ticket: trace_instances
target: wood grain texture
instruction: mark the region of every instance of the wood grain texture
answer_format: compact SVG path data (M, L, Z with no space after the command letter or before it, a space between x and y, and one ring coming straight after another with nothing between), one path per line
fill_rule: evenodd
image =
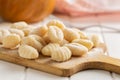
M113 71L117 73L120 73L120 61L119 59L115 59L104 55L105 54L101 54L106 50L104 44L101 44L99 47L95 48L90 51L89 52L88 54L81 57L73 57L69 60L65 62L56 62L52 60L48 57L45 57L41 55L40 56L38 59L34 60L30 60L19 57L18 54L17 50L11 50L0 48L0 59L3 60L18 64L29 67L39 70L50 73L61 76L69 76L81 70L90 69L102 69L110 71Z

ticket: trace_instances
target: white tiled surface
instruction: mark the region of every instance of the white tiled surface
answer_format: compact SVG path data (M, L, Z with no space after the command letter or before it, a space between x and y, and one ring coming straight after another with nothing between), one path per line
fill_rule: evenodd
M25 76L25 67L14 64L2 61L0 61L0 80L24 80Z
M69 78L67 77L62 77L50 74L43 72L35 70L28 68L26 74L26 80L69 80Z
M120 60L120 48L119 50L120 46L120 32L119 34L117 33L104 33L105 42L106 42L108 49L109 56L116 57L114 58L119 58Z
M115 73L112 73L113 79L114 80L120 80L120 75Z
M108 71L98 70L88 70L79 72L69 77L61 77L50 74L43 72L35 70L21 66L6 62L2 61L0 61L0 80L120 80L120 75L115 73L112 73ZM103 40L104 40L107 45L108 49L108 54L113 57L118 58L120 59L120 32L117 32L113 30L103 28L105 27L103 26L118 28L116 29L120 29L120 23L114 24L116 23L104 23L99 21L99 20L94 23L95 22L90 23L86 23L85 24L85 19L83 19L84 22L80 22L79 25L80 26L89 26L93 25L95 27L88 28L85 30L84 31L90 34L93 33L100 35ZM69 21L72 23L72 20ZM74 23L73 23L74 25L76 24ZM77 24L76 27L78 24L77 22ZM93 19L92 17L91 19ZM88 20L87 22L89 22Z
M109 72L101 70L85 70L87 71L82 71L78 73L77 73L70 77L70 80L112 80L112 79Z

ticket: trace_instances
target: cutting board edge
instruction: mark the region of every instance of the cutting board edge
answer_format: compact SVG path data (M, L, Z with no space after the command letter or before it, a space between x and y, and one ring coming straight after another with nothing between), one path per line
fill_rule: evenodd
M15 56L10 54L12 53L8 52L10 53L5 52L7 53L2 53L2 51L0 51L0 59L5 61L17 64L22 65L26 67L28 67L38 70L46 72L57 75L61 76L65 76L65 77L73 75L73 74L78 72L79 71L84 70L88 68L87 65L88 67L88 61L89 63L88 59L86 63L86 60L83 60L84 63L70 67L64 67L66 68L61 67L57 67L53 65L50 64L49 66L46 62L45 64L43 63L35 62L35 60L30 60L22 58L17 55ZM101 44L104 45L106 44ZM101 48L100 51L101 53ZM104 49L104 46L103 47Z
M78 72L79 71L84 69L79 68L79 64L78 66L75 67L77 68L71 68L73 67L67 68L59 68L48 65L46 65L47 67L45 68L49 68L49 70L45 69L42 69L37 66L42 66L45 67L45 64L40 64L40 63L36 66L37 65L30 65L35 62L33 61L32 61L22 58L19 57L17 61L16 59L17 58L12 56L11 58L10 55L2 53L0 53L0 60L6 61L12 63L17 64L21 66L28 67L33 69L38 70L49 73L56 75L63 76L63 77L67 77L73 75L73 74ZM31 64L25 64L25 63L27 61ZM21 62L24 60L25 60L25 62ZM55 70L50 70L53 69Z
M45 66L45 64L40 64L40 63L36 65L31 65L31 63L34 63L34 61L31 61L23 58L19 58L21 59L29 62L30 64L27 64L27 65L23 62L19 60L15 60L17 59L14 57L10 57L10 56L6 54L0 53L0 60L12 63L17 64L21 66L28 67L33 69L38 70L49 73L56 75L63 76L68 76L71 74L66 75L66 73L69 73L70 69L63 69L55 67L49 65ZM43 68L47 68L47 69L43 69ZM42 70L41 67L40 66L42 66ZM50 70L47 70L48 68ZM8 57L9 57L9 58L8 59ZM35 64L36 64L37 63L35 63ZM38 68L38 66L39 66L39 67Z

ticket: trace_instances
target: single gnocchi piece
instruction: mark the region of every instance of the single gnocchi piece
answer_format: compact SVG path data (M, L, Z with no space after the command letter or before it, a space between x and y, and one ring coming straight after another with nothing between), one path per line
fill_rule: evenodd
M92 49L93 47L93 42L91 40L81 39L76 39L71 42L73 43L78 43L83 45L88 48L88 50Z
M73 30L79 33L81 39L88 39L87 35L82 31L76 28L73 28Z
M22 30L14 29L9 29L9 30L12 34L16 34L20 36L22 38L25 36L23 31Z
M43 47L41 51L43 55L47 56L51 56L52 52L56 49L60 47L60 45L56 43L49 43L49 44L44 47Z
M11 34L3 38L2 43L4 48L8 48L13 49L15 48L20 44L21 40L20 36L16 34Z
M46 43L43 39L43 38L37 35L28 35L30 36L34 38L34 39L38 41L44 46L46 45Z
M70 49L64 46L62 47L57 48L54 50L52 50L51 59L57 61L66 61L70 59L72 54L70 50L68 50Z
M3 38L11 33L7 30L9 29L0 29L0 43L2 43Z
M28 27L28 24L26 22L22 21L14 23L11 25L11 28L19 29L23 29Z
M95 48L96 47L100 44L100 39L98 35L94 34L92 35L90 35L89 38L93 43Z
M49 21L47 24L48 28L50 26L56 26L61 29L63 30L65 27L65 26L61 21L57 20L54 19L54 20Z
M57 43L61 42L64 38L64 36L62 30L55 26L50 26L48 29L48 36L51 42L56 43Z
M73 56L81 56L87 53L88 51L88 49L84 46L80 44L76 43L71 43L69 44L65 44L64 46L68 47L71 51Z
M20 57L28 59L35 59L39 57L39 55L38 51L34 48L28 45L21 45L18 49L18 53Z
M23 38L21 42L21 44L25 44L33 47L39 51L40 52L43 46L42 44L33 37L29 35L29 36Z
M26 22L22 21L14 23L11 25L11 28L18 29L23 31L25 36L28 36L33 29L33 26L28 25Z
M45 25L38 27L32 30L31 33L31 34L35 34L41 36L41 37L45 35L47 33L48 29L49 28Z
M80 35L78 34L79 33L70 28L66 28L63 30L64 34L64 38L68 41L70 42L74 40L75 39L79 39L80 37Z

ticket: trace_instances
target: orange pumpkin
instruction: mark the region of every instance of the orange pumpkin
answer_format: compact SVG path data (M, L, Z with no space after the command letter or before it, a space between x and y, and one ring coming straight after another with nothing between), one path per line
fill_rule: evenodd
M39 21L46 17L47 16L53 11L55 4L55 0L0 0L0 16L4 19L8 21L13 21L11 22L20 21L25 21L30 23Z

